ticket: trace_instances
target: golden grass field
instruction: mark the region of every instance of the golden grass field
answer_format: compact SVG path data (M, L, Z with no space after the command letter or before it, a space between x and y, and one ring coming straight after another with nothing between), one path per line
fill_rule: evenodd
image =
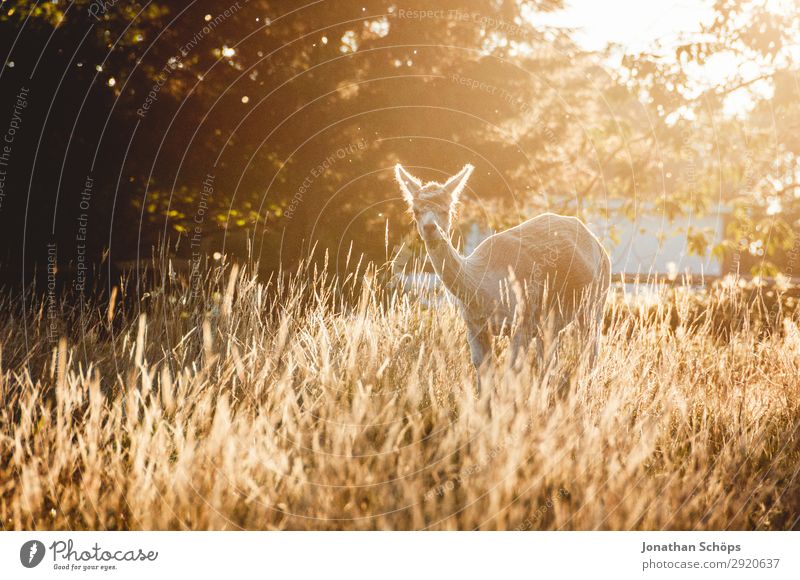
M603 341L597 368L572 370L569 353L560 358L571 380L567 394L558 394L552 373L507 370L502 338L481 399L476 401L463 321L452 306L429 309L412 296L392 292L377 268L357 269L344 279L310 266L291 276L260 281L243 269L227 266L191 282L172 274L136 298L131 291L112 300L47 302L46 296L23 309L18 295L0 298L0 387L4 397L0 426L0 514L3 529L402 529L563 530L610 529L798 529L800 512L800 331L795 300L749 299L735 286L701 292L667 289L658 301L630 301L618 292L608 303ZM768 331L769 316L781 321Z

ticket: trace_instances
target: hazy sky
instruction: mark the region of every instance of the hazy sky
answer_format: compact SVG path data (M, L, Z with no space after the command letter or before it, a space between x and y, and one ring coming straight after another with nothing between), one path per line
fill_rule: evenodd
M712 17L711 3L705 0L566 0L567 9L548 15L540 15L544 23L579 28L575 38L587 49L601 49L609 42L617 42L627 47L630 53L648 48L655 39L674 40L681 33L689 33L698 31L701 23Z
M536 20L544 24L576 28L575 38L585 49L600 50L611 41L620 44L624 53L635 53L654 48L655 41L660 41L666 49L674 47L678 41L699 32L702 24L712 22L714 15L711 0L566 0L567 8L556 13L536 16ZM725 84L737 71L751 77L757 76L760 71L759 62L739 61L732 53L720 53L711 57L705 65L691 67L689 73L697 86L706 88ZM725 101L725 111L729 114L740 114L748 110L753 104L752 95L746 91L738 91L729 95ZM748 89L767 98L771 93L771 83L764 81L753 85ZM791 10L794 0L772 0L768 3L778 12ZM614 66L617 59L610 59L609 65Z

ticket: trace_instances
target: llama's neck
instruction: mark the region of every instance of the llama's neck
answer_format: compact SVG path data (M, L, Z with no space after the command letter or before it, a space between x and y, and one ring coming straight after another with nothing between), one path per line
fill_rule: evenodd
M427 252L435 271L442 281L444 285L453 295L462 300L466 299L470 294L467 284L465 265L465 260L453 246L449 239L442 237L425 242Z

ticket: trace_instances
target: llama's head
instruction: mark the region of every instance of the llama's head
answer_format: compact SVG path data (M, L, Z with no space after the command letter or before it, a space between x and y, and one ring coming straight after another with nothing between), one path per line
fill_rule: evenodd
M423 185L421 181L406 171L401 165L397 164L395 168L395 175L403 195L413 214L421 238L426 242L441 239L443 235L449 237L454 213L459 197L465 186L474 168L471 164L465 165L460 172L450 178L443 184L436 182L429 182Z

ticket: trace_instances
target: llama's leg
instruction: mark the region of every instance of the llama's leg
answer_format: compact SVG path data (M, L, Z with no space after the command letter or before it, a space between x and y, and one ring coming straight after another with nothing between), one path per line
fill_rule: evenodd
M548 382L553 383L554 377L558 377L558 383L557 390L561 391L564 387L564 374L560 371L559 342L559 334L555 333L551 336L541 333L537 333L531 342L531 347L533 350L536 363L536 370L541 384L545 381L545 377L549 377Z
M602 303L596 310L592 323L592 326L590 330L592 342L589 359L590 368L593 369L599 355L600 344L602 333L604 310Z
M553 308L546 317L538 330L538 334L541 338L541 351L543 366L543 371L552 365L555 367L558 363L558 347L561 333L565 326L565 318L560 309Z
M517 369L520 364L525 352L529 346L530 342L530 338L527 333L520 330L511 337L508 361L508 368Z
M593 343L591 353L589 360L590 368L590 373L594 374L599 356L602 337L605 307L605 300L601 300L598 304L595 311L592 330L593 336Z
M545 345L545 370L549 370L551 369L555 372L559 371L560 361L559 350L561 331L559 330L554 332L548 344Z
M477 388L479 396L481 392L481 369L486 362L487 355L490 351L491 345L491 336L486 327L485 323L471 323L467 322L467 335L470 348L471 359L476 371L477 379Z
M553 311L548 318L546 327L542 329L538 341L538 355L540 362L540 376L543 381L546 376L549 383L556 385L556 391L560 396L565 393L569 384L569 376L561 367L559 348L561 341L561 337L567 324L561 311Z
M562 343L562 336L572 331L569 326L565 327L563 323L548 330L546 340L541 341L542 345L541 350L543 356L540 374L540 379L543 383L546 377L546 382L550 385L554 387L554 391L557 397L562 398L569 390L572 367L562 368L560 352L560 346Z
M587 354L585 359L588 365L590 372L594 367L599 355L600 341L601 340L604 310L603 303L594 306L586 311L581 318L580 336L585 343L585 347L582 351Z
M541 332L537 332L534 336L531 342L531 347L533 350L537 371L543 374L546 361L545 360L545 342Z

